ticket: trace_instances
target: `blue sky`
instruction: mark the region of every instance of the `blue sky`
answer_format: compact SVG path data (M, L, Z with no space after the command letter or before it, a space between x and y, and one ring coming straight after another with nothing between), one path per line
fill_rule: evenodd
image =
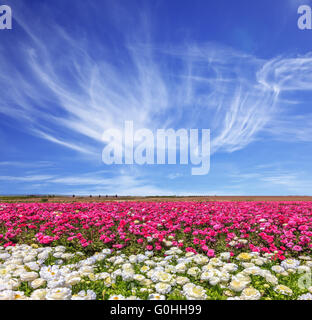
M0 3L10 5L13 11L13 30L0 30L0 194L101 194L144 195L312 195L312 126L312 30L299 30L297 26L299 4L312 4L310 0L235 0L208 1L204 0L87 1L73 0L35 1L7 0ZM194 128L211 130L211 170L206 176L191 176L191 165L105 165L100 158L105 145L101 138L103 131L112 127L122 128L125 120L133 120L135 128L164 129Z

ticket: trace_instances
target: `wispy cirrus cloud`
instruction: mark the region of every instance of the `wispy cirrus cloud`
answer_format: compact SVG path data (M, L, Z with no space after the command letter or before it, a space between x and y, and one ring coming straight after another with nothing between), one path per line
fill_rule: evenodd
M71 174L60 175L56 174L46 175L34 174L10 176L0 176L0 181L4 182L7 184L11 183L15 184L19 184L19 188L25 193L31 190L40 194L58 194L61 186L62 190L62 194L67 194L86 195L109 194L128 195L132 196L137 195L175 195L170 189L160 187L155 184L150 182L143 174L138 175L132 172L126 173L121 171L117 171L108 177L106 172L102 170L101 171L89 172L75 175Z
M159 46L154 43L152 30L143 14L134 22L141 26L141 32L137 34L130 29L126 36L121 37L117 49L112 50L98 38L91 48L88 39L80 36L80 32L71 32L55 22L47 28L32 21L32 29L28 26L25 17L20 13L15 18L25 37L16 45L15 50L20 62L6 59L5 52L0 51L0 65L3 72L0 77L0 89L1 95L0 112L19 121L29 133L56 144L89 155L100 154L102 147L101 137L104 130L113 127L122 128L125 120L134 120L136 128L210 128L212 135L212 152L234 152L261 138L261 133L265 132L278 139L288 139L289 124L293 124L292 129L292 136L304 141L311 141L310 129L300 129L302 117L308 125L309 118L302 116L292 117L283 108L281 96L286 92L312 90L312 55L309 53L303 56L291 57L278 57L265 60L216 43L181 43L168 46ZM120 59L112 58L113 50ZM27 70L27 79L23 76ZM120 24L117 28L122 31ZM51 16L45 18L52 20Z
M53 162L49 161L35 161L31 162L17 161L0 161L0 167L8 167L27 168L34 168L32 167L39 168L54 167L55 164Z
M9 182L28 182L43 181L47 181L54 177L53 176L45 175L30 175L28 176L0 176L0 180L2 181Z

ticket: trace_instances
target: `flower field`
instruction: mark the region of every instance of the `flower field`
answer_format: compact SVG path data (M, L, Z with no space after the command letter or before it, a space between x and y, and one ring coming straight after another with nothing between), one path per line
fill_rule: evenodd
M187 299L191 300L220 299L244 300L257 299L271 299L312 300L311 270L312 266L312 202L134 202L81 203L0 203L0 299L45 299L49 300L106 299Z

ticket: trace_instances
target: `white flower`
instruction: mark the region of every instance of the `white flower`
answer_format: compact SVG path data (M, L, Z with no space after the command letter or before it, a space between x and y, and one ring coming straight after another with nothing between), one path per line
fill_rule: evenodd
M124 299L127 300L142 300L140 298L133 295L131 296L130 296Z
M23 262L27 265L27 263L33 262L36 263L35 261L36 259L36 255L27 255L27 256L23 258Z
M254 266L250 266L252 267L247 267L247 268L243 270L243 274L244 273L248 275L251 275L258 276L262 274L262 272L261 268Z
M103 249L102 252L104 254L109 255L111 253L111 249Z
M150 287L153 282L149 279L145 279L140 283L145 286Z
M133 271L133 267L131 263L126 263L122 265L122 270L127 271Z
M66 247L64 246L58 246L53 249L57 252L65 252L66 251Z
M171 265L167 265L166 267L165 265L165 272L171 273L175 274L176 272L175 266Z
M169 255L164 257L162 262L166 265L168 262L169 261L173 260L174 256L173 255Z
M241 299L246 300L259 300L261 297L261 295L259 291L253 288L246 288L242 291L241 298Z
M307 260L311 260L311 257L302 255L298 257L300 258L298 259L309 261Z
M46 295L47 291L46 289L38 289L34 291L33 291L30 297L31 300L45 300Z
M137 256L137 261L139 262L143 262L143 261L148 259L148 257L146 255L140 254L138 255Z
M106 287L110 287L111 286L113 282L111 277L110 276L104 279L104 284Z
M176 283L179 285L183 285L189 282L190 281L187 277L179 276L176 278Z
M121 272L123 273L121 275L123 280L126 281L132 280L134 275L134 271L130 270L132 271Z
M220 284L221 279L217 277L213 277L209 279L209 284L212 286L214 286L218 284L219 282Z
M228 272L224 271L221 271L219 275L219 277L222 283L223 282L227 282L229 281L231 276Z
M241 253L235 258L241 261L250 261L252 259L252 255L249 253Z
M229 297L233 297L236 295L230 290L226 290L222 293L226 296Z
M156 271L154 271L151 275L151 280L154 282L162 281L161 279L165 280L162 282L170 282L172 275L171 275L167 273L162 270ZM153 269L156 270L156 269L157 268ZM149 273L146 274L149 275Z
M23 259L19 258L15 259L12 259L11 262L12 264L19 265L23 265Z
M21 281L19 279L13 278L0 278L0 291L5 290L16 290L20 285Z
M49 256L49 252L43 251L45 252L40 252L42 253L38 254L38 259L41 260L46 260Z
M12 276L17 277L21 277L19 276L23 273L25 273L25 268L23 266L19 266L19 265L15 267L17 268L13 271Z
M183 263L178 263L175 267L177 273L184 273L186 270L186 265Z
M53 280L48 280L47 285L47 287L52 289L55 288L65 287L65 281L64 277L58 277L60 278L51 279Z
M133 277L134 280L141 282L144 280L145 280L145 276L144 276L140 274L135 274Z
M78 284L81 280L81 278L79 272L75 271L65 276L65 283L68 285L73 285Z
M186 264L192 262L192 258L188 258L182 257L177 259L177 264L184 263L182 264Z
M26 295L25 297L25 293L21 291L16 291L12 292L14 293L13 299L16 300L29 300L29 299Z
M161 282L168 283L172 281L173 276L170 274L166 272L159 272L158 275L158 280Z
M188 268L187 274L193 276L195 276L199 274L200 270L198 267L193 267L189 269Z
M160 271L164 271L165 270L164 267L160 266L156 266L158 267L154 268L153 272ZM167 263L168 262L164 263L167 264Z
M42 286L46 283L46 280L45 280L41 278L36 278L38 279L33 280L30 285L32 285L30 286L34 289L36 289Z
M201 275L200 279L203 280L208 280L213 277L213 273L210 269L209 271L204 271Z
M288 287L284 285L278 285L274 288L274 292L275 291L280 294L291 296L293 293L293 291Z
M2 290L4 291L0 291L0 300L14 300L14 291L12 290Z
M24 281L29 282L35 280L37 277L38 279L38 274L35 272L25 272L21 274L20 273L20 277L21 281Z
M248 242L248 240L244 239L239 239L238 242L243 244L247 244Z
M140 271L144 273L150 270L150 267L146 265L145 265L141 267Z
M154 294L150 294L148 298L148 300L166 300L165 296L164 295Z
M297 268L297 272L302 273L309 273L311 272L311 268L309 266L303 265L305 266L300 266Z
M285 270L292 269L298 269L296 268L300 265L300 261L295 259L287 259L283 261L282 261L281 265Z
M59 266L53 265L51 268L50 266L48 267L46 266L42 267L39 273L41 278L45 279L46 280L51 280L57 278L61 275L60 273Z
M91 266L86 265L82 266L79 270L80 275L83 276L87 276L91 273L94 273L94 267L92 266Z
M304 294L298 297L298 300L312 300L312 294L310 293L306 293L308 294Z
M163 243L166 247L168 247L172 246L172 241L168 241L164 240Z
M191 257L195 255L194 252L187 252L185 255L185 257L188 257L186 258Z
M110 296L109 300L125 300L125 297L122 295L114 295Z
M252 260L255 265L260 266L261 266L265 263L263 259L259 258L254 259Z
M1 266L0 264L0 277L4 276L11 273L12 271L17 270L15 269L21 266L17 266L13 264L12 264L8 262L10 261L6 262Z
M251 280L250 277L242 272L241 272L239 273L238 273L232 276L232 279L235 280L246 281L244 282L250 283Z
M161 283L157 283L155 286L156 291L161 294L166 294L170 292L171 290L171 285L167 284L169 283L165 283L159 282Z
M10 254L6 253L0 253L0 260L6 260L10 258L12 256Z
M75 255L71 253L65 253L61 254L60 258L66 260L68 260L74 257Z
M198 254L199 255L195 255L193 259L194 262L198 264L202 264L200 265L207 263L208 263L209 259L207 256L205 256Z
M188 283L183 286L183 292L185 296L186 296L188 300L205 300L207 297L206 292L204 288L200 286L196 286L196 285L192 283Z
M33 261L30 262L26 263L25 262L25 266L26 266L33 271L39 271L40 267L38 263Z
M271 270L272 268L272 272L273 271L278 274L280 274L284 272L285 270L284 268L278 265L274 265L276 266L272 266Z
M231 256L232 255L228 252L224 252L220 254L220 258L225 261L226 261L230 260Z
M82 290L77 294L72 296L71 300L96 300L96 293L92 290L86 290L88 291Z
M247 268L255 267L254 263L250 262L242 262L241 265L243 267L246 269Z
M229 287L232 291L239 292L245 289L246 287L249 283L249 282L237 279L234 279L230 282Z
M53 255L53 257L58 258L62 258L60 257L64 254L61 252L55 252Z
M118 276L122 276L122 270L120 269L115 270L112 274L112 276L115 280Z
M227 300L242 300L240 297L236 296L234 297L228 297Z
M156 263L152 260L145 260L144 262L146 266L154 266Z
M222 270L229 272L235 272L238 268L238 266L236 264L232 263L229 263L225 264L222 268Z
M219 267L223 266L224 263L218 258L214 257L215 258L211 258L209 263L213 266L215 267Z
M71 290L68 288L60 287L62 288L55 288L48 290L47 294L46 295L46 299L49 300L70 300L72 295L71 294Z
M99 279L103 279L103 280L110 276L111 275L107 272L101 272L103 273L99 273L97 274L98 278Z
M278 280L277 277L273 276L275 275L269 274L265 274L265 280L271 284L276 285L278 284Z

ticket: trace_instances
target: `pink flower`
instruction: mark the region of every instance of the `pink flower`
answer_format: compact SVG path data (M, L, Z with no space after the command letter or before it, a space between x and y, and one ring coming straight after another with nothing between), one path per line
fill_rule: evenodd
M292 250L297 251L297 252L302 251L302 247L298 245L294 245L296 246L293 246Z
M209 249L207 252L207 255L210 257L214 257L215 255L215 251L213 249Z

